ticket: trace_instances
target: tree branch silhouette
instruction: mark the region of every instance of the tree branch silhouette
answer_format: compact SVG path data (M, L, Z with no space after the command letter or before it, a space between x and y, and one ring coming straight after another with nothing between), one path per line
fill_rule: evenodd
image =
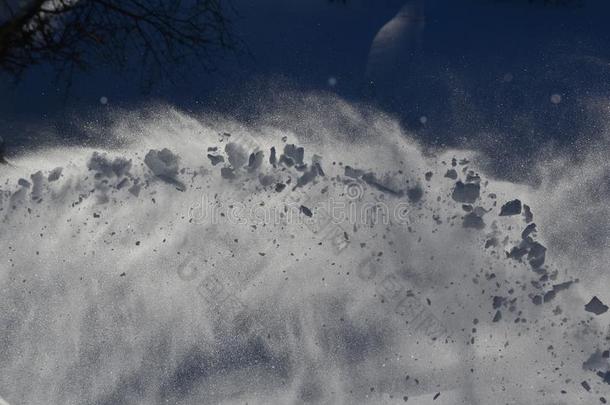
M236 12L230 4L221 0L33 0L24 2L0 0L0 69L16 77L35 65L49 63L56 67L59 75L76 70L85 70L95 65L114 65L122 68L128 67L133 57L139 68L157 70L171 80L172 72L169 66L191 60L207 72L215 69L214 57L217 51L237 50L239 43L231 33L231 16Z

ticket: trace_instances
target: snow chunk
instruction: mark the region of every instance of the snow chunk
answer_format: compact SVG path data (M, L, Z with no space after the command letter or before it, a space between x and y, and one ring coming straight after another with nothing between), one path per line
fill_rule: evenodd
M245 165L248 161L248 155L245 149L240 145L236 143L230 142L225 147L225 153L227 154L229 163L236 169L240 168Z
M604 313L607 312L607 311L609 307L605 305L595 296L591 299L591 301L585 305L585 311L593 313L596 315L599 315Z
M465 184L459 180L455 185L454 189L452 193L452 197L455 201L465 203L473 203L479 198L480 192L480 185L475 183L467 183Z
M56 167L56 168L52 170L49 174L47 180L49 181L47 182L52 182L56 181L60 178L63 168L61 167Z
M18 181L18 185L25 188L29 188L31 185L31 183L25 179L21 178Z
M452 169L448 169L444 176L446 178L451 178L449 179L455 180L458 178L458 174L457 174L456 170Z
M96 172L96 177L110 177L112 176L121 177L128 173L131 168L131 160L120 157L118 157L111 161L105 154L101 154L97 152L94 152L91 157L88 163L88 169ZM59 173L61 175L61 168Z
M144 162L156 176L166 179L175 179L178 173L179 168L178 165L179 157L166 148L162 149L164 150L159 151L151 149L145 157Z
M179 170L178 162L180 158L165 147L162 151L150 150L145 157L144 162L157 177L166 182L174 185L178 191L186 191L186 186L176 178Z
M408 188L407 191L407 195L410 201L412 202L416 202L420 201L424 194L423 190L420 185L416 185L416 186Z
M33 184L31 195L31 196L33 200L37 200L41 198L43 190L43 185L44 177L41 171L38 171L30 176L31 179Z
M472 212L464 216L463 222L462 224L464 228L483 229L485 226L483 219L479 216Z
M223 156L208 154L207 156L211 162L212 165L215 166L220 163L222 163L224 162L224 158Z
M357 179L364 175L364 171L362 170L357 169L353 168L350 166L346 165L344 169L344 176L349 177Z
M510 201L503 205L501 208L500 216L509 216L516 215L521 213L522 209L521 201L517 199Z

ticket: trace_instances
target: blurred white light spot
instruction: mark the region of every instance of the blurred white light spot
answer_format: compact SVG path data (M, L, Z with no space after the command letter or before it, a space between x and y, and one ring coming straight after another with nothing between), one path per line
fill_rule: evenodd
M426 124L428 120L429 119L425 116L421 116L419 119L420 123L422 124Z
M554 104L559 104L562 100L562 98L560 94L553 94L552 96L551 94L550 101Z
M510 73L508 73L504 75L502 81L505 82L511 82L513 79L513 75Z
M334 87L337 83L337 79L334 77L330 77L328 80L328 85L332 87Z
M99 101L100 101L100 103L104 105L108 103L108 98L104 96L102 96Z

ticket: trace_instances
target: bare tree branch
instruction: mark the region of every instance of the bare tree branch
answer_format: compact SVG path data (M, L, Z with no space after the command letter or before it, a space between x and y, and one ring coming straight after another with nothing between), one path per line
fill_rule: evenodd
M20 6L11 5L8 0L1 0L8 17L0 20L0 69L17 77L30 67L44 63L50 63L58 69L59 75L75 70L85 70L96 64L115 65L123 68L128 66L134 55L142 68L162 71L164 76L171 79L171 65L192 60L201 68L209 72L215 68L214 57L216 52L238 49L239 42L232 36L230 15L234 15L236 10L226 1L218 0L30 0Z

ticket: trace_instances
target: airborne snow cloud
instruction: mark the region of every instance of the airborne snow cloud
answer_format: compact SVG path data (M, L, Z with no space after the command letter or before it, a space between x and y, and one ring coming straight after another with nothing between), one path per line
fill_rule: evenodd
M97 148L45 149L20 157L0 173L0 237L3 322L0 393L10 403L46 404L261 403L395 403L476 404L499 403L594 403L610 389L594 369L583 367L593 352L608 350L606 313L595 317L583 308L595 296L607 304L610 295L599 283L607 279L608 214L607 161L597 160L600 150L585 150L591 158L569 170L549 170L560 165L561 156L540 163L541 184L536 187L488 178L482 169L477 151L424 149L390 117L328 96L309 95L300 109L267 115L262 110L260 121L246 124L211 115L194 116L164 106L145 119L133 120L137 113L120 113L105 136L123 141L115 147ZM576 237L585 250L565 250Z

